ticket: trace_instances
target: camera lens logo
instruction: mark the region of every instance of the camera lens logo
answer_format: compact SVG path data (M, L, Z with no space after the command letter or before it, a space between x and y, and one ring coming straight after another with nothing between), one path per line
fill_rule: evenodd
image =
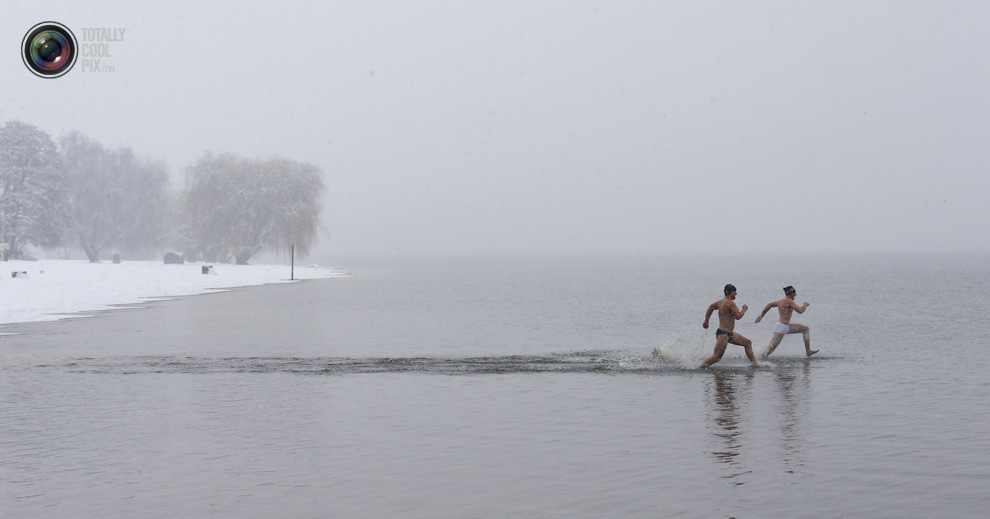
M65 26L56 22L44 22L35 26L27 32L22 43L22 57L29 70L40 77L49 78L57 78L70 71L76 61L77 51L77 44L73 33Z

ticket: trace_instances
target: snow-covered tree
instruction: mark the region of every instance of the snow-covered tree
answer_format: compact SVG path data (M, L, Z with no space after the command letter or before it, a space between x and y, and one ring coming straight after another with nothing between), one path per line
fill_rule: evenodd
M162 240L162 245L174 251L181 252L187 259L194 260L198 254L196 230L186 213L184 192L177 190L170 190L167 196L165 207Z
M163 233L170 185L168 172L166 166L160 162L135 158L130 149L117 150L118 166L116 188L111 193L111 197L115 200L113 206L119 210L116 217L125 222L119 245L120 250L134 256L147 254L160 246Z
M196 249L207 261L234 261L243 265L253 256L263 250L283 251L293 244L304 256L317 239L320 227L321 196L324 190L320 169L312 165L280 158L265 160L246 159L230 154L214 155L207 153L187 170L185 201L186 214L194 230Z
M26 245L49 247L57 246L64 236L68 219L68 200L61 181L60 158L53 140L48 134L34 126L20 121L9 121L0 128L0 238L9 245L11 258L22 257Z
M62 138L60 142L66 186L71 196L72 228L90 262L98 262L100 252L109 249L132 252L141 252L155 247L160 240L168 186L168 173L161 164L139 160L129 148L108 149L99 143L75 132Z

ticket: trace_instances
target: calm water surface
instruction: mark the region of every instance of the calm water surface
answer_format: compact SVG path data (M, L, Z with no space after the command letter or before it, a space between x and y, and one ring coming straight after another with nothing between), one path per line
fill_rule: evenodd
M0 337L0 508L2 517L634 517L984 517L990 502L990 384L984 336L989 258L794 258L445 261L349 265L353 277L237 290L103 313L91 318L3 327L19 335ZM780 297L780 287L792 283L812 307L793 321L809 325L818 355L806 360L799 336L788 336L762 369L752 370L736 346L709 371L694 369L714 346L713 332L701 329L705 310L729 281L739 286L739 301L752 307L737 327L760 351L770 339L774 313L759 325L752 323L765 303ZM658 346L665 353L660 361L649 355Z

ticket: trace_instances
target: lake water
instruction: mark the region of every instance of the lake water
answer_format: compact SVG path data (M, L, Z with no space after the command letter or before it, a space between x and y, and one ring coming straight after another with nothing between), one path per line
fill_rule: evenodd
M346 265L353 277L242 289L108 312L84 319L2 327L19 335L0 337L0 516L16 518L333 517L349 518L520 517L985 517L990 504L990 367L986 347L990 263L986 257L793 257L422 261ZM736 345L710 370L694 369L712 350L715 331L700 328L706 308L730 281L739 288L737 303L751 306L736 330L753 340L757 354L769 343L775 310L760 325L753 322L763 305L782 296L781 287L793 284L810 308L792 321L809 325L816 356L805 359L800 335L788 336L761 369L752 370Z

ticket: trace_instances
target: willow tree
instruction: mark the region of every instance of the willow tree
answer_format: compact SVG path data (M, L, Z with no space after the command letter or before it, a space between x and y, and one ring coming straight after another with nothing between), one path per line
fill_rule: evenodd
M215 155L207 153L186 170L185 211L193 236L194 248L206 261L232 261L245 265L251 257L263 250L282 251L293 245L305 256L317 240L320 228L321 197L325 189L319 169L313 165L280 158L266 160L248 159L230 154Z

